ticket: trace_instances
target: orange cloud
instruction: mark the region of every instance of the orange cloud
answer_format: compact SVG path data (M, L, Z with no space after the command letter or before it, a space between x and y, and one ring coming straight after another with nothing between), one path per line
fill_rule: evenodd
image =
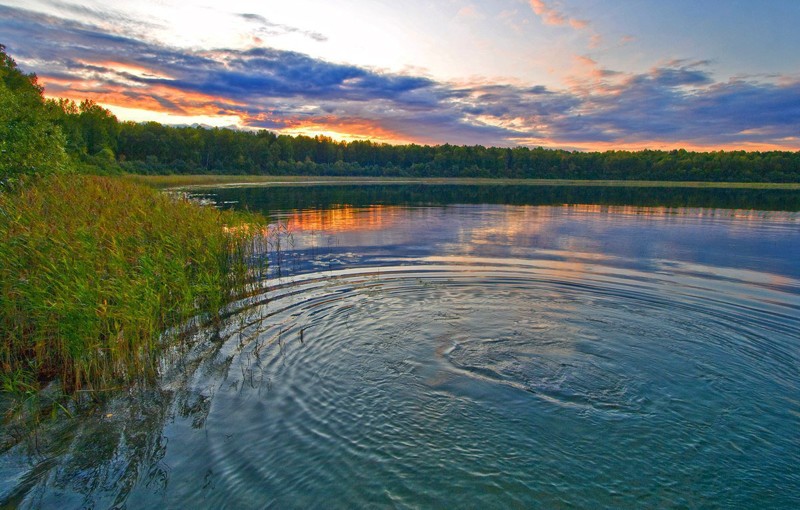
M584 75L588 75L594 77L598 77L601 73L597 61L587 56L583 55L574 55L573 59L576 64L580 74Z
M49 97L60 97L77 101L88 99L101 103L119 106L125 108L177 114L187 116L239 115L246 105L225 98L221 98L201 93L193 92L162 84L151 84L145 89L133 89L129 87L91 79L69 80L44 75L39 78Z
M354 118L342 118L331 116L325 116L294 121L289 128L282 131L287 134L300 134L308 136L322 135L331 137L336 140L347 141L368 139L377 142L395 144L404 144L418 142L401 133L385 128L373 120Z
M579 30L586 28L588 26L588 22L585 20L569 19L569 23L574 29Z
M474 19L480 19L483 17L477 10L474 5L469 5L460 9L457 14L457 18Z
M565 85L569 86L572 93L584 98L600 92L612 95L616 94L614 87L609 87L609 85L617 83L625 77L623 74L612 70L602 68L596 60L584 55L573 55L572 60L573 64L568 71L568 75L564 78Z
M745 83L711 84L706 72L694 68L702 63L671 61L642 75L625 74L602 68L593 58L575 54L563 91L527 87L524 83L498 84L485 79L447 85L458 92L455 99L434 101L431 115L420 115L400 109L381 117L380 108L339 108L342 116L324 111L316 96L302 102L268 97L258 94L218 93L219 87L208 87L208 91L185 89L185 80L171 80L167 75L173 71L152 72L148 67L112 59L82 59L82 67L68 78L66 72L57 75L39 74L49 97L62 97L78 101L90 99L112 110L122 120L156 120L169 124L200 124L212 126L237 126L243 129L266 128L283 134L312 136L323 135L339 141L365 140L393 144L479 143L485 145L522 145L597 151L683 148L696 151L731 150L797 150L800 139L768 116L758 122L719 121L721 135L701 129L675 129L664 129L666 124L676 125L674 111L696 112L694 96L704 94L712 104L728 104L740 96L752 97L754 85ZM780 100L791 95L793 82L764 89ZM652 89L662 92L658 102L651 102ZM677 87L691 87L697 94L690 94ZM693 125L702 126L705 116ZM541 0L536 5L547 7Z
M536 15L539 16L546 25L552 25L559 26L568 25L577 30L585 29L588 26L588 22L584 20L580 20L568 17L557 10L549 6L542 0L530 0L531 7Z
M369 139L378 142L396 144L419 142L403 134L384 127L375 121L361 118L328 116L304 117L282 116L278 118L268 112L254 114L248 113L247 105L226 98L180 89L167 84L151 84L142 89L133 89L127 86L111 84L104 81L86 78L65 79L44 74L39 77L50 97L71 99L77 102L88 99L112 108L119 107L125 110L143 112L149 111L161 119L171 115L183 119L194 117L206 119L217 117L222 118L238 117L243 127L273 124L280 127L279 131L286 134L312 136L321 135L344 141ZM114 63L121 68L134 69L132 65ZM146 68L137 68L136 72L147 72ZM105 62L97 65L109 65L113 63Z

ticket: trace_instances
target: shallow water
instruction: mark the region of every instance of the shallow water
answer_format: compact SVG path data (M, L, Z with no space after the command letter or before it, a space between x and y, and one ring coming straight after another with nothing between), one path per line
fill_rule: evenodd
M19 448L1 457L0 500L28 507L64 506L191 507L205 508L510 507L652 508L656 507L797 508L800 504L800 221L797 213L720 209L598 205L431 204L427 201L402 204L305 203L292 210L266 208L276 220L271 236L272 276L262 295L241 304L220 332L203 332L189 352L176 353L166 364L162 384L129 397L124 394L68 430L31 458ZM218 200L247 202L248 195L281 194L281 190L220 190Z

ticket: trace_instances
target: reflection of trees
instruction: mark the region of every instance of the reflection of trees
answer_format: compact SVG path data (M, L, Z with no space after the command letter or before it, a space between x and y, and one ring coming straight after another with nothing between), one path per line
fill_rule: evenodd
M112 507L123 503L130 491L140 480L157 492L165 487L169 477L169 468L162 461L166 452L167 442L162 433L174 394L157 389L139 389L133 393L115 397L104 404L83 412L73 420L43 428L36 433L49 438L48 442L34 441L19 445L5 454L25 457L29 465L29 470L12 492L7 494L2 504L14 507L22 504L35 508L53 507L57 505L89 507Z
M134 487L144 488L154 494L163 493L170 480L170 467L164 460L169 446L164 427L178 418L185 419L194 428L204 428L214 395L197 389L194 381L195 377L225 378L233 358L218 355L223 343L217 332L206 332L198 335L193 342L171 352L164 361L165 374L159 383L117 394L82 410L74 419L48 424L37 432L35 437L12 448L4 454L5 460L28 463L28 471L14 488L0 499L0 507L26 506L36 508L58 507L107 508L123 506Z
M478 185L394 185L271 187L267 191L263 188L237 188L219 189L216 193L220 201L238 201L237 207L245 207L267 213L276 210L337 207L342 206L365 207L373 205L437 205L460 204L556 205L569 204L622 205L649 207L743 209L800 211L800 194L795 190L681 188L545 186Z

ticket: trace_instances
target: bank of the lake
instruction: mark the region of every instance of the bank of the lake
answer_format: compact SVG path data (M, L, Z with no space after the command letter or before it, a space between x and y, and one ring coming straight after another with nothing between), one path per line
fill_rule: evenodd
M800 190L800 183L758 182L667 181L624 180L531 179L475 178L412 178L392 177L318 176L236 175L201 174L195 175L150 175L130 174L125 177L135 182L158 188L190 188L239 186L246 187L265 185L304 185L399 184L421 184L539 186L600 187L682 188L737 189L765 189Z
M261 218L198 205L179 195L168 194L119 178L67 174L29 179L15 191L0 193L0 261L0 353L2 393L11 400L9 414L37 404L39 390L55 381L68 394L79 392L101 392L143 380L156 370L165 330L196 317L208 320L217 317L232 295L245 292L252 276L261 266L250 264L255 246L247 229L231 228Z

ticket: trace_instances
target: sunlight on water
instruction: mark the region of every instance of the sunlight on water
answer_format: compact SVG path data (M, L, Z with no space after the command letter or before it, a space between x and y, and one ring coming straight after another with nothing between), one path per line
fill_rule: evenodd
M261 295L236 304L223 330L202 332L193 348L168 362L162 384L135 394L147 397L134 405L123 395L64 435L48 454L26 460L20 447L4 456L1 473L28 472L0 485L0 498L28 507L126 504L130 508L157 506L217 508L496 507L662 508L667 507L798 507L800 404L800 219L796 213L596 206L513 206L485 205L343 207L273 211L271 275Z

